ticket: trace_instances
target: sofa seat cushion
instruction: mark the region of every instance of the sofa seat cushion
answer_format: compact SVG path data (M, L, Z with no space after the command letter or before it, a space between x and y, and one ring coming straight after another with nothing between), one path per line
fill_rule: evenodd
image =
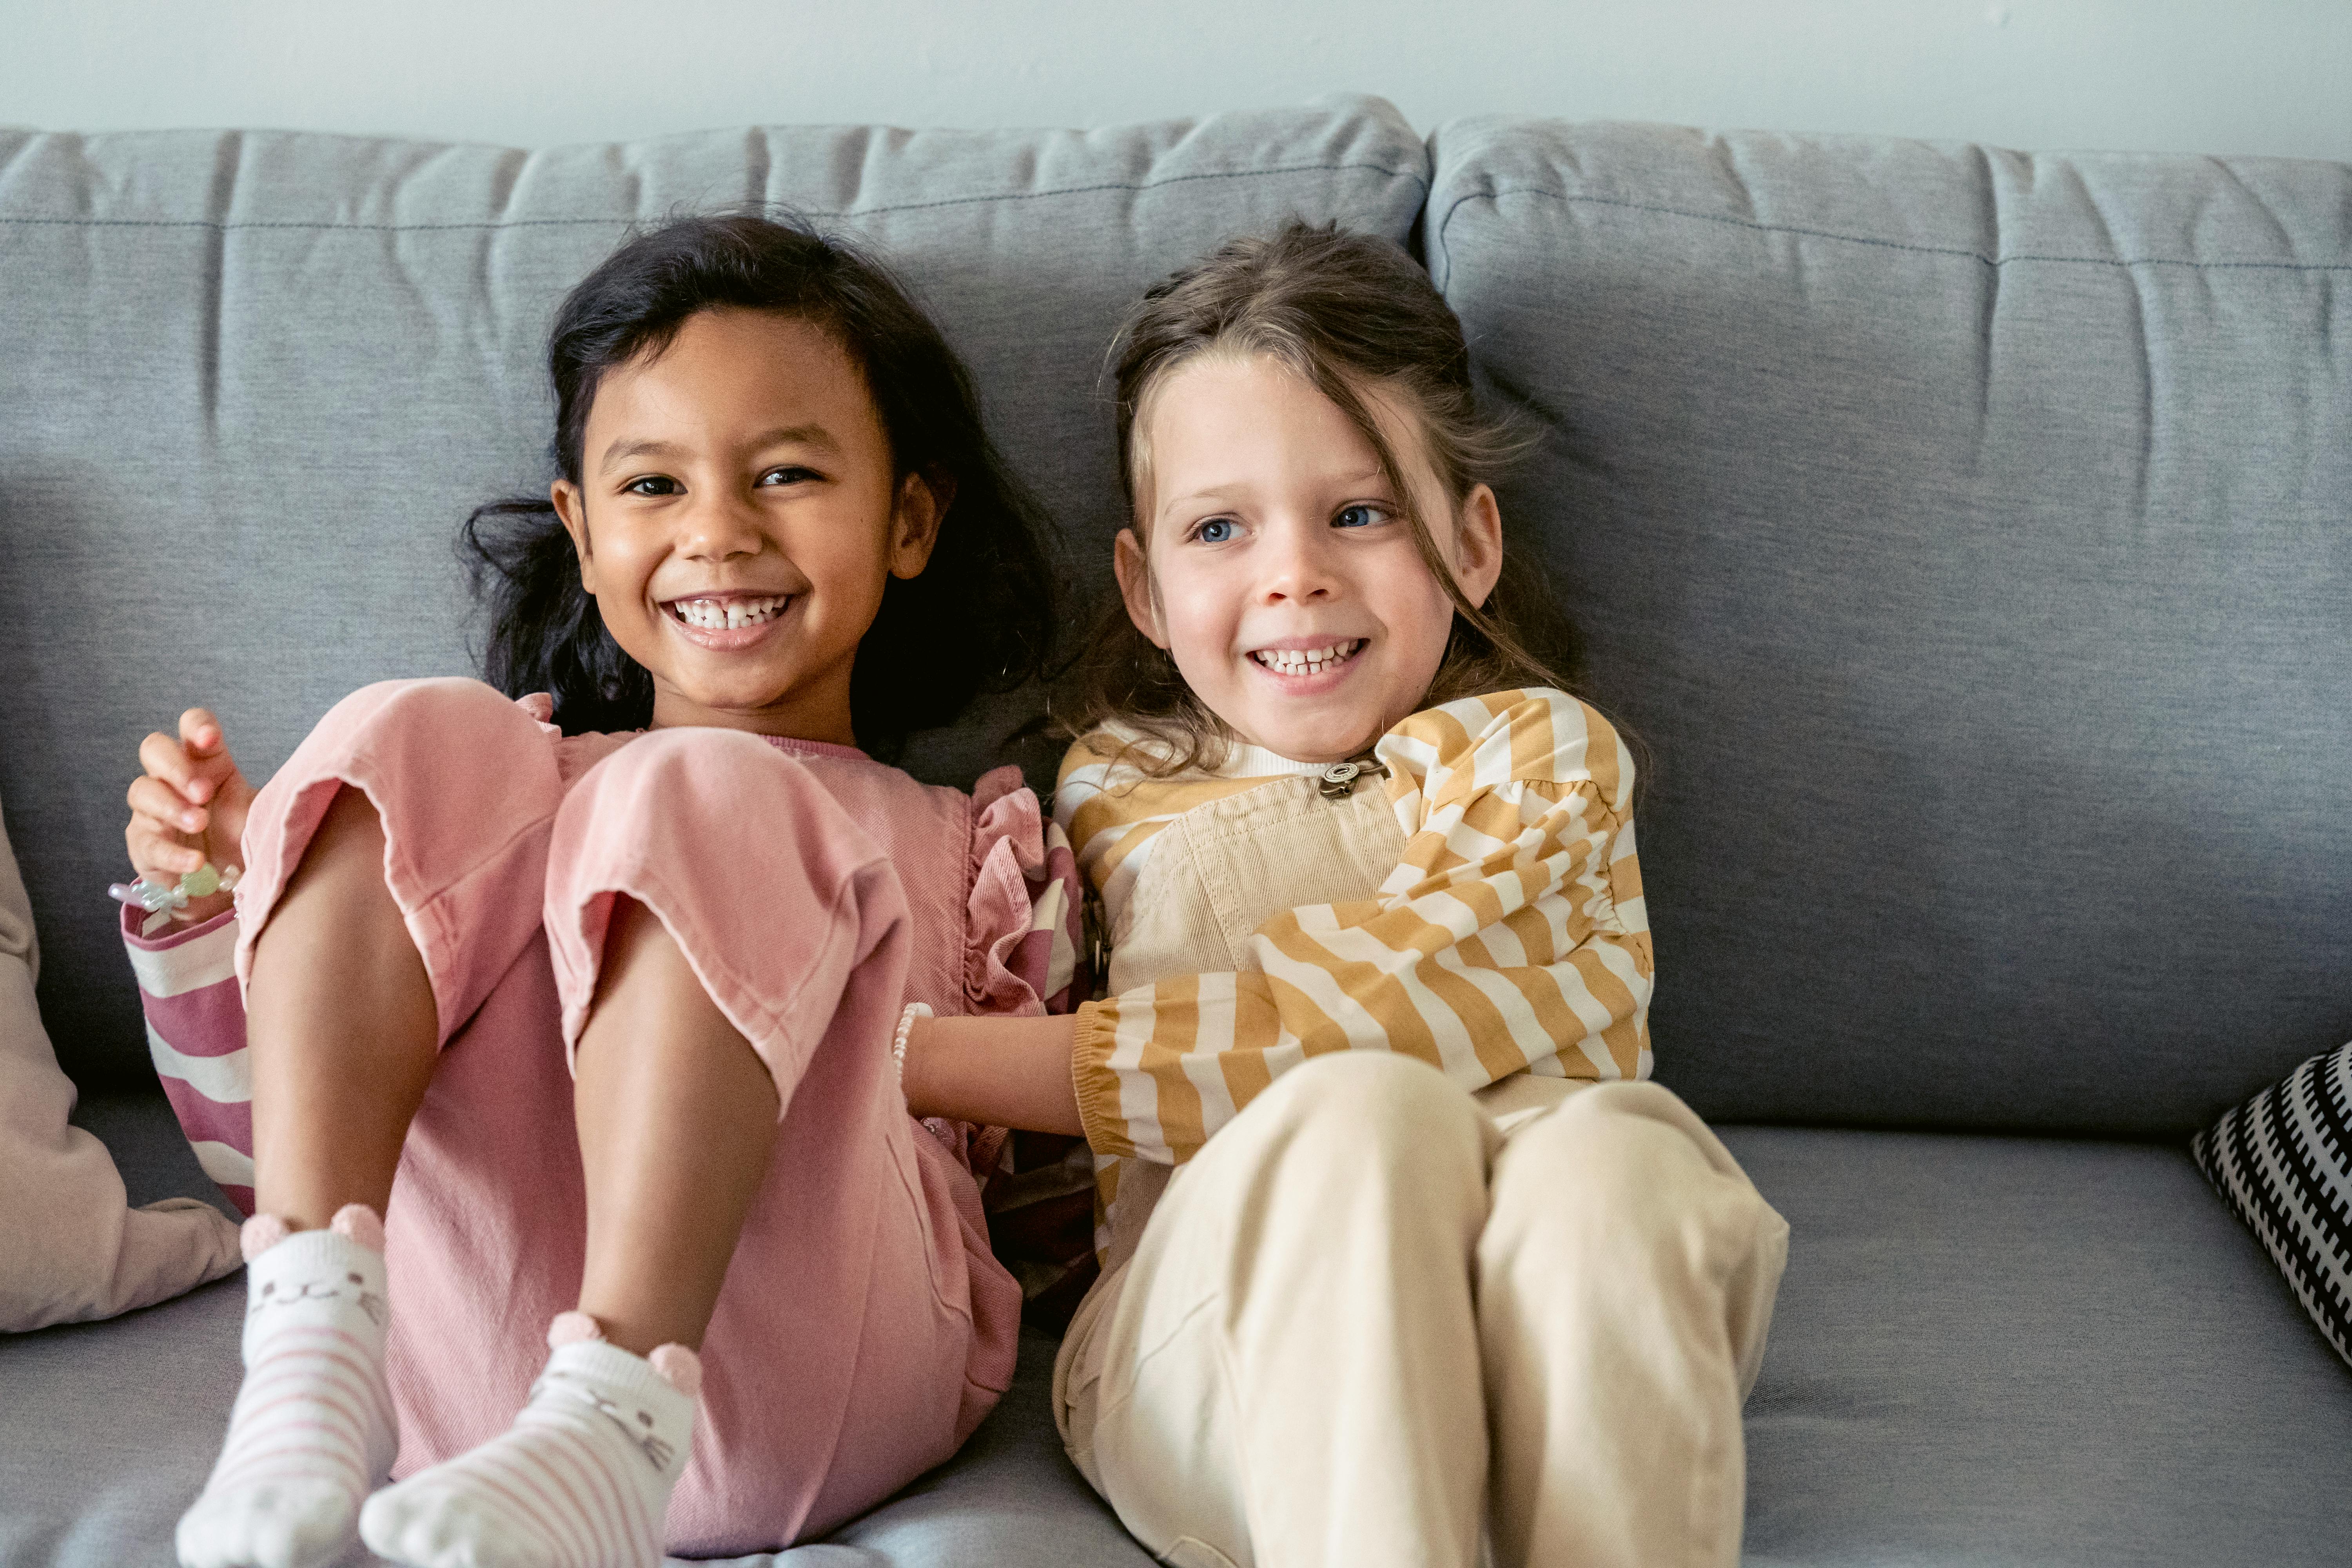
M1792 1227L1791 1256L1761 1377L1748 1408L1748 1562L1772 1564L2086 1564L2331 1563L2352 1533L2352 1495L2341 1486L2343 1456L2352 1451L2352 1382L2266 1258L2178 1149L2137 1144L1731 1127L1725 1140ZM75 1568L168 1561L171 1525L203 1480L234 1395L240 1280L122 1319L0 1340L0 1563ZM824 1543L740 1563L793 1568L1142 1568L1150 1562L1062 1457L1048 1408L1052 1341L1025 1335L1013 1390L958 1458ZM136 1202L205 1187L162 1100L92 1102L82 1116L115 1150Z
M0 1338L0 1562L9 1568L110 1568L172 1562L172 1528L209 1472L238 1385L237 1342L246 1293L241 1274L166 1304L110 1321ZM1151 1558L1131 1541L1063 1456L1048 1406L1055 1340L1024 1331L1014 1386L956 1458L824 1543L732 1561L740 1568L1150 1568ZM109 1097L86 1101L77 1118L114 1151L134 1203L176 1194L219 1195L203 1175L161 1097ZM346 1568L376 1562L355 1551Z
M172 1562L172 1529L210 1470L237 1386L237 1340L246 1291L240 1276L130 1317L0 1339L0 1405L10 1413L0 1440L0 1561L16 1568L108 1568ZM729 1561L742 1568L1149 1568L1150 1562L1063 1458L1048 1408L1054 1340L1025 1331L1015 1386L956 1459L823 1544ZM353 1552L349 1568L378 1562L363 1551Z
M2169 1564L2341 1563L2352 1520L2343 1466L2352 1448L2352 1381L2266 1258L2178 1147L2035 1139L1733 1127L1725 1141L1791 1226L1791 1253L1761 1377L1748 1408L1748 1562L1778 1564Z

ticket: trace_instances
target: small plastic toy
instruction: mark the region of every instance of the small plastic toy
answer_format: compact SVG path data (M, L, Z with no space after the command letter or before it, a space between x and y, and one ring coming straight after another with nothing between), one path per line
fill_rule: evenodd
M187 920L186 907L192 900L235 889L241 874L239 868L233 866L216 869L208 862L170 884L143 875L131 883L109 885L109 895L119 902L149 911L141 934L149 937L175 921Z

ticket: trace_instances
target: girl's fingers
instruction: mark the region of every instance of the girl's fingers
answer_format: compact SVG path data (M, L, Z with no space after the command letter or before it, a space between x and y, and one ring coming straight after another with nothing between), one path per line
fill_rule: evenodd
M133 782L127 795L127 801L135 816L152 820L160 830L202 834L211 816L207 808L191 805L179 791L160 778L144 776Z
M147 816L135 816L126 831L126 844L134 870L141 874L160 873L167 879L195 870L204 861L204 851L187 847Z
M210 800L236 772L235 762L226 752L221 731L206 710L195 708L182 716L182 732L178 740L157 731L149 735L139 749L142 764L147 773L167 782L190 802L203 804Z
M142 742L139 749L140 763L146 774L160 780L184 794L195 777L194 765L177 739L161 732L151 732Z
M141 745L139 756L145 773L169 785L187 802L202 805L217 793L224 780L235 773L234 764L224 752L201 760L192 759L179 741L157 731L150 734Z
M182 714L179 721L179 734L191 757L209 757L221 748L225 737L215 716L205 708L191 708Z
M126 798L133 816L125 831L126 845L136 870L168 879L196 870L207 860L205 837L215 820L211 803L237 775L218 721L209 710L194 707L180 715L177 736L158 732L148 734L138 749L143 774L131 784Z

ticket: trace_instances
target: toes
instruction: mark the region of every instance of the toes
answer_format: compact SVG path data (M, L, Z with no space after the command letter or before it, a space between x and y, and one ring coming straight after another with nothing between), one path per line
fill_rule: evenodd
M175 1545L183 1568L322 1568L342 1554L354 1538L355 1510L341 1489L324 1485L280 1485L203 1498L183 1518L175 1532Z

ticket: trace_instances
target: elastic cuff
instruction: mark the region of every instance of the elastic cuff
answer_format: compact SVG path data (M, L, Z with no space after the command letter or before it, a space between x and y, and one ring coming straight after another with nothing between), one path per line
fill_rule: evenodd
M1089 1001L1076 1008L1072 1065L1073 1085L1085 1137L1092 1149L1099 1154L1120 1156L1136 1154L1120 1107L1119 1074L1108 1065L1116 1042L1116 1019L1106 1021L1106 1003Z
M145 912L127 905L118 905L120 931L128 944L142 951L164 951L220 930L237 919L234 906L201 922L189 923L175 922L168 929L152 937L146 936L140 931L146 918Z

